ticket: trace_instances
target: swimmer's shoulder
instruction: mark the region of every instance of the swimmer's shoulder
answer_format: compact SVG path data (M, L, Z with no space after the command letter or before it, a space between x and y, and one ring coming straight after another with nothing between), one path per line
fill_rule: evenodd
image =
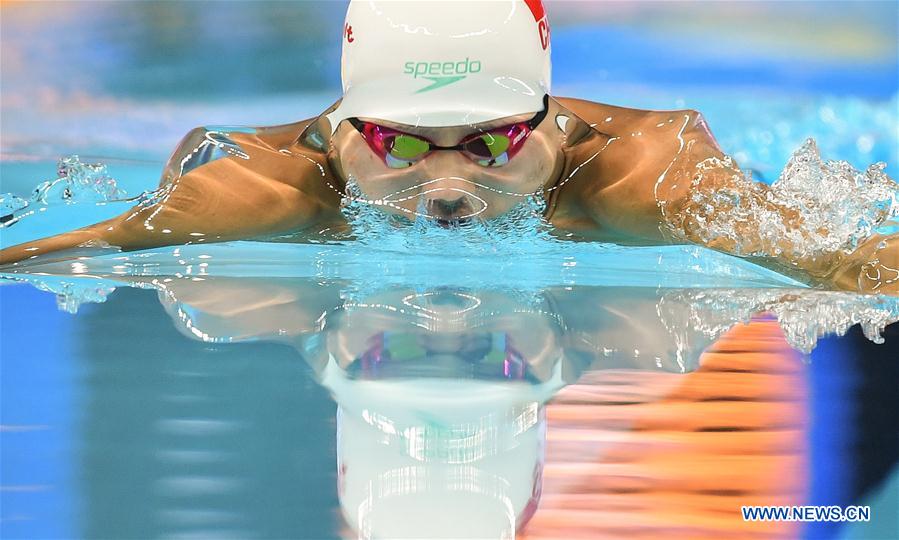
M301 136L318 117L300 120L295 122L280 125L259 127L255 128L257 137L261 141L274 148L284 148L293 144L299 140Z
M662 110L638 109L611 105L575 98L553 97L558 103L576 115L598 131L614 136L625 135L637 130L663 123L681 123L685 122L691 125L702 121L702 115L697 111L692 109Z
M293 147L293 151L319 153L323 154L328 152L330 145L332 131L326 115L336 109L340 102L339 100L315 117L287 124L262 128L257 128L259 138L267 144L279 149Z
M197 141L208 139L207 134L211 132L220 133L243 144L247 144L265 147L276 152L287 149L304 153L308 151L315 152L326 152L330 141L330 129L325 115L334 110L341 101L337 101L318 116L280 125L248 127L201 126L193 129L183 138L175 153L184 148L193 151L197 145Z
M173 150L162 172L160 186L165 185L200 167L222 158L230 157L237 159L237 163L249 169L257 167L261 159L270 159L277 158L281 148L290 148L314 119L310 119L283 125L260 127L228 126L199 126L189 131ZM252 162L248 159L250 155L258 156Z
M335 107L334 105L318 116L280 125L256 127L228 126L200 126L189 131L176 146L164 168L160 181L161 186L170 183L188 172L222 157L235 156L246 160L236 162L248 169L257 169L263 161L282 161L301 156L312 159L326 169L330 168L325 158L330 142L330 130L326 129L324 115ZM251 161L246 159L251 154L258 157Z

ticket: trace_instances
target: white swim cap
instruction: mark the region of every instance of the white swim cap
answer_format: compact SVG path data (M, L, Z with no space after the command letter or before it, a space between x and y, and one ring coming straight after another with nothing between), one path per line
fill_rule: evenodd
M350 0L344 27L342 61L343 101L328 117L333 132L345 118L365 117L418 126L437 127L473 124L526 113L535 113L543 109L543 97L550 92L551 72L549 26L541 0L493 0L487 1L443 0L394 1L376 0Z
M561 358L554 363L551 379L536 385L524 382L426 378L375 380L351 379L331 354L322 375L322 384L331 391L338 404L337 437L339 500L344 517L360 538L515 538L515 533L534 513L541 493L546 421L542 405L564 386Z

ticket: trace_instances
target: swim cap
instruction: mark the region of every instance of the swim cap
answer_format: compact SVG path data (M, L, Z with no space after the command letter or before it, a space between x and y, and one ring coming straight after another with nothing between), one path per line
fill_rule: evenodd
M526 113L535 113L543 109L543 97L550 92L551 71L549 26L541 0L501 0L477 2L458 0L410 1L350 0L343 31L342 70L343 100L328 116L332 131L346 118L365 117L418 126L437 127L473 124Z
M515 538L515 533L534 513L541 495L546 422L542 405L563 386L561 358L554 363L551 379L536 385L522 382L452 379L404 378L365 380L350 378L331 353L322 376L322 384L331 391L338 404L337 422L338 494L343 516L360 538Z

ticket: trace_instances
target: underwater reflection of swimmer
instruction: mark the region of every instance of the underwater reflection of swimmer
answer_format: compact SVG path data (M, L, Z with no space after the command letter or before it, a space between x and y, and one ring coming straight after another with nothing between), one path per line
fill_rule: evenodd
M137 279L160 288L160 299L180 330L191 338L224 343L257 340L286 341L303 352L308 339L324 340L337 359L376 357L375 350L402 356L425 357L429 363L402 369L436 373L443 368L455 373L464 365L475 378L479 371L478 362L494 356L496 346L507 351L510 358L526 359L530 373L544 379L551 372L547 366L559 355L585 366L661 369L675 373L694 369L704 348L714 339L692 328L695 315L687 299L679 302L654 289L637 287L554 287L536 291L483 291L443 288L423 292L396 286L364 293L357 282L298 279L273 279L206 277L201 281L181 279L164 283L154 279ZM304 355L319 371L326 363L325 357ZM745 315L741 312L734 314L734 325Z
M677 371L693 369L679 364L677 358L698 357L700 350L674 354L677 345L661 326L656 313L656 293L648 289L560 290L535 292L440 289L422 291L400 288L364 293L350 283L321 283L309 280L268 280L209 278L203 281L178 280L160 285L160 298L179 328L188 336L212 343L269 340L288 342L297 348L338 402L338 469L341 506L348 524L362 537L472 537L511 538L534 514L541 491L545 424L543 406L563 385L576 381L584 370L622 367ZM669 354L663 364L660 356L633 354L653 333L657 336L655 350ZM605 314L588 317L566 317L587 311L579 299Z
M535 538L635 534L653 538L663 533L688 538L757 531L727 512L739 502L802 505L806 483L804 377L799 354L789 349L774 320L760 320L729 333L697 361L707 342L696 336L668 334L663 327L683 328L692 311L670 305L679 296L642 289L580 287L539 292L393 289L364 293L356 284L210 278L201 282L182 280L166 284L161 295L170 313L189 336L214 341L285 340L298 348L339 404L338 472L341 507L354 536L369 537L512 537L517 530ZM657 366L658 353L643 359L633 351L654 334L656 351L670 351L669 361ZM785 525L761 535L790 538L796 529ZM682 367L675 352L687 342L692 346L679 357L691 359Z
M335 358L331 353L321 381L338 403L337 434L338 492L344 517L359 538L511 538L534 515L541 493L545 423L543 404L563 385L561 357L555 356L551 364L540 362L553 372L544 380L506 344L495 343L480 362L477 374L468 369L469 356L451 368L446 364L423 373L416 364L434 360L429 353L394 345L391 352L377 343L360 358ZM441 357L457 354L445 347ZM348 362L346 370L338 366Z
M390 223L432 222L447 228L496 219L526 205L557 230L576 233L580 238L636 244L691 242L755 260L816 285L891 294L899 293L899 235L879 226L896 217L896 183L874 166L844 190L847 202L807 199L818 186L791 191L753 181L720 149L702 116L694 110L646 111L551 96L550 31L544 8L539 0L485 2L469 12L453 2L350 2L343 38L342 75L345 95L317 118L268 128L198 128L187 135L166 166L159 189L125 214L93 226L2 250L0 262L9 264L79 247L115 246L128 251L167 245L284 236L311 241L347 228L342 208L359 203L396 218ZM787 166L793 176L813 175L805 155Z
M173 301L170 312L178 316L178 305L198 327L189 340L168 332L173 321L153 305L155 293L124 288L70 320L87 322L80 346L87 370L81 447L86 536L110 538L198 534L200 518L220 536L332 538L338 510L334 409L293 348L258 340L265 323L251 328L249 318L215 333L215 308L225 315L251 312L250 298L266 298L283 309L273 312L267 327L290 332L296 294L272 288L244 297L236 283L221 289L220 299L233 292L237 305L210 308L211 315ZM606 370L603 359L554 397L546 412L546 450L540 507L523 532L544 538L646 537L726 538L725 532L752 532L730 510L741 501L775 504L797 501L784 493L795 482L808 484L813 463L802 469L803 443L813 437L798 413L814 410L806 395L820 393L819 401L838 406L842 395L826 388L805 388L824 355L805 367L791 352L779 360L784 345L773 324L764 320L720 341L703 359L700 369L685 375L630 369ZM882 423L878 433L854 444L832 437L825 446L846 448L846 463L871 463L869 453L893 444L883 401L861 394L845 400L869 408L862 416ZM882 367L896 364L888 352L862 365L841 353L829 361L844 366L846 375L880 379L887 396L892 389ZM208 339L245 335L249 343L222 345L202 341L203 332ZM309 290L308 304L332 305L331 292L322 291L320 300ZM404 344L386 343L387 352L409 361ZM343 361L347 378L375 382ZM755 537L765 538L773 524L757 524ZM191 282L174 279L184 285L175 292L187 299ZM346 299L359 302L372 295L354 292ZM44 362L31 362L36 373L45 372ZM823 424L834 424L835 416L825 411ZM831 482L831 468L815 481ZM376 341L362 352L378 352ZM207 290L208 307L216 296ZM201 305L201 294L193 294L192 300ZM121 340L125 328L135 329ZM33 340L46 337L36 330Z

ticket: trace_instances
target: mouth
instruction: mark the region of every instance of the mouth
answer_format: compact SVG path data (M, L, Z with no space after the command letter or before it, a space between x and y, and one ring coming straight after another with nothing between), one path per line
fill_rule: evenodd
M428 200L423 209L431 219L439 226L443 228L457 228L467 225L472 222L472 217L477 213L472 211L472 206L467 197L460 197L453 200L436 198Z
M449 229L450 228L455 228L467 225L473 220L469 217L453 218L439 218L435 218L435 222L441 227Z

